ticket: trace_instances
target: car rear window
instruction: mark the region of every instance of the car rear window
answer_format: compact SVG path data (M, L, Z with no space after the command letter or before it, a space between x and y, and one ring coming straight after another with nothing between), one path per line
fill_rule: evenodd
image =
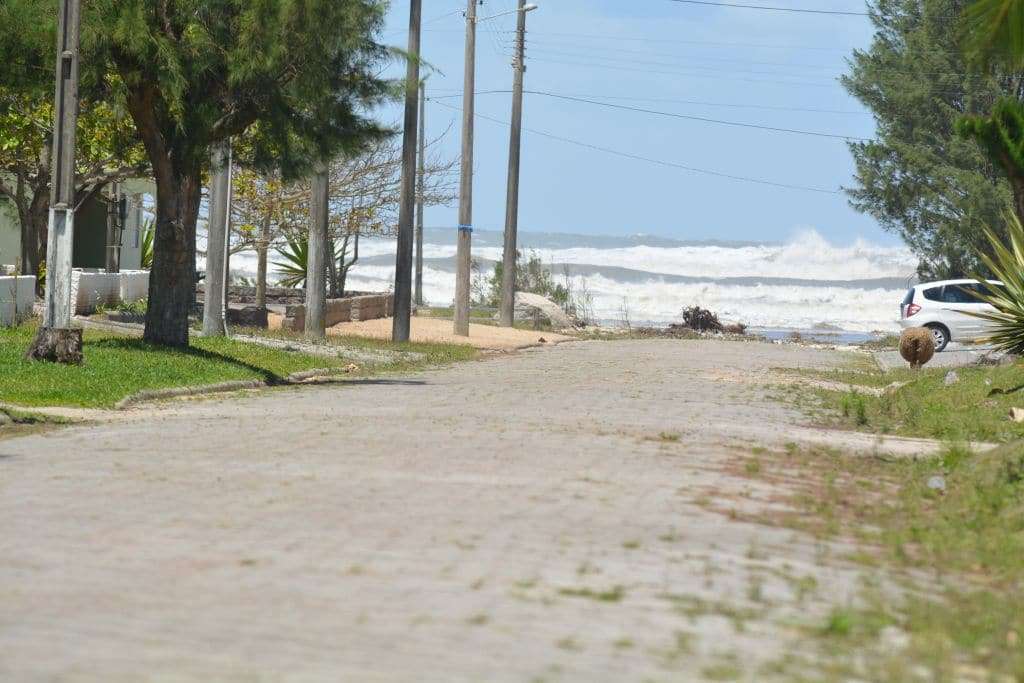
M901 303L904 305L908 305L913 303L915 293L915 289L911 287L908 291L905 297Z

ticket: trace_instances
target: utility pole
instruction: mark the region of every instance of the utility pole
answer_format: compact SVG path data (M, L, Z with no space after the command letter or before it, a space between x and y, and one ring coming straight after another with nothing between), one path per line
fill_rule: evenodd
M230 185L231 179L229 146L227 142L217 143L213 149L211 159L211 181L209 193L209 204L205 285L205 297L203 317L203 336L224 336L226 332L224 274L227 266L225 244L227 233Z
M80 329L71 329L73 306L71 299L72 262L76 194L75 189L75 159L76 133L79 104L79 47L81 0L60 0L55 87L55 105L53 147L53 177L51 188L47 252L47 273L43 322L32 345L26 354L26 358L76 364L82 361L82 334Z
M525 41L527 12L536 9L537 5L527 5L525 0L518 0L516 47L513 63L514 81L507 191L507 201L504 240L502 295L500 314L500 322L503 327L514 327L515 289L518 250L517 241L519 190L522 126L523 94L523 84L525 69Z
M305 325L304 330L306 338L316 340L325 338L326 278L326 254L328 239L329 201L329 179L327 162L322 162L318 166L311 182L310 226L308 236L308 245L305 308Z
M416 177L417 102L419 91L419 76L421 9L422 0L410 0L410 11L402 160L402 175L399 214L394 297L393 331L392 338L394 342L409 342L411 326L412 279Z
M471 283L472 210L475 83L475 51L477 20L476 0L468 0L466 18L465 67L463 97L463 121L459 221L457 251L456 295L454 305L454 331L456 335L469 336L470 291Z
M109 195L107 203L107 234L106 239L107 247L105 257L105 269L107 273L120 273L120 255L123 230L122 205L121 196L118 183L112 183L109 190Z
M425 210L426 140L426 94L425 81L420 84L420 111L419 116L420 122L418 163L417 196L416 248L415 263L414 300L417 306L424 306L423 291L423 235L425 219L424 214Z

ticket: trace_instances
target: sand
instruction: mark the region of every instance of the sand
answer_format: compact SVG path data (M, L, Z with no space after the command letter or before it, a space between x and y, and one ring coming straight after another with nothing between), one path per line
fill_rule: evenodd
M507 351L528 348L540 345L558 343L572 340L572 337L548 332L513 329L479 324L471 324L469 338L454 335L452 320L433 318L413 317L411 329L411 341L418 342L450 343L470 345L480 349L487 349ZM326 330L328 334L338 336L353 336L380 339L391 339L393 318L385 318L361 322L342 323Z

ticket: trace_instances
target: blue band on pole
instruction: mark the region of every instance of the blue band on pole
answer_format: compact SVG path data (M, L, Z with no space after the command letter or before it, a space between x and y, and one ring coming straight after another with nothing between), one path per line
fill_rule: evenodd
M469 232L472 233L473 229L472 225L468 225L460 224L458 227L459 231Z

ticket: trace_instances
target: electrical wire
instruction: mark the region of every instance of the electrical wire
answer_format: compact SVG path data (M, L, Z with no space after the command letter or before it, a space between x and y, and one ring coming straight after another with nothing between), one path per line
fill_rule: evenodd
M759 10L826 15L853 16L866 17L871 15L865 12L859 12L835 10L821 10L794 8L770 6L738 4L719 2L715 2L707 0L669 0L676 3L696 5Z
M843 115L873 115L868 111L845 110L764 105L745 103L729 103L667 98L659 98L595 94L561 93L561 94L590 99L597 99L627 101L684 104L700 106L794 112L836 114ZM495 89L477 91L474 95L511 94L512 90ZM437 99L457 98L462 97L461 91L450 89L451 94L443 95L433 95ZM524 94L538 94L532 90L524 90Z
M838 190L785 183L724 173L668 161L651 158L584 142L529 128L522 128L526 132L580 147L638 161L642 161L665 167L673 168L695 173L744 182L781 188L806 191L823 194L837 195L842 193ZM475 112L474 117L501 125L510 126L509 122ZM428 98L428 101L435 101L438 105L456 112L462 112L461 108Z
M532 94L569 101L628 111L722 125L809 136L854 141L866 142L870 140L862 137L779 127L768 126L674 113L603 102L543 91L531 91Z

